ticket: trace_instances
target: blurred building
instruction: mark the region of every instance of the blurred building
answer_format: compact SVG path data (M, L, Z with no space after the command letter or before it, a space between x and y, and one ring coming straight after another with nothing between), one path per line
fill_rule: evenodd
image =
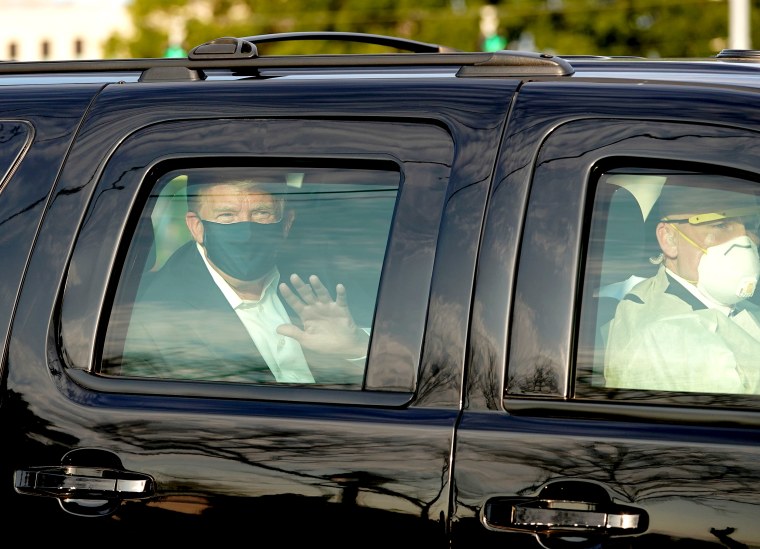
M115 0L0 0L0 11L2 23L0 27L0 60L30 61L104 58L103 46L108 37L117 31L123 34L130 34L132 25L123 2Z

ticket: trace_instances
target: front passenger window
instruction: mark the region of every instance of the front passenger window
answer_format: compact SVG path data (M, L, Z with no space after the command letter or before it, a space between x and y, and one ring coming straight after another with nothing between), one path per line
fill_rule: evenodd
M760 184L730 175L685 171L617 170L601 176L594 205L585 281L580 348L588 351L579 354L577 394L583 397L636 391L639 399L644 392L755 395L760 394L760 312L757 287L760 268L757 246L760 211ZM583 364L584 353L592 367Z

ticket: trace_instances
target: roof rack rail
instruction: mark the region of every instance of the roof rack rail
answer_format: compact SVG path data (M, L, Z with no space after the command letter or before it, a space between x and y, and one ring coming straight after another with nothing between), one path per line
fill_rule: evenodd
M376 34L332 31L322 31L320 32L297 32L268 34L245 37L240 39L256 44L295 41L323 41L332 40L370 44L390 47L415 53L437 53L461 51L447 46L417 41L409 39Z
M718 58L743 59L750 60L756 60L760 59L760 50L727 49L723 49L715 56Z
M230 60L245 57L258 60L249 65L263 68L286 67L290 68L360 66L388 66L437 65L462 66L457 76L516 76L520 75L553 76L573 74L574 70L568 61L549 54L511 50L501 50L494 52L467 52L439 45L375 34L340 32L294 32L288 33L269 34L237 38L224 37L199 45L190 51L188 59L192 61ZM413 52L412 54L334 54L274 56L259 57L256 44L292 41L294 40L340 40L388 46Z
M569 60L607 60L630 59L637 60L639 59L644 60L648 59L646 57L630 55L605 55L583 54L556 54L561 58Z
M363 43L390 47L414 53L439 53L460 51L450 47L407 39L374 34L345 32L326 31L322 32L299 32L268 34L251 36L241 38L227 37L222 37L200 45L190 51L188 58L192 60L208 59L220 57L227 58L250 58L258 56L257 44L297 41L318 41L333 40L347 42Z
M558 56L542 53L507 50L491 52L466 52L417 41L372 34L330 32L272 34L240 38L224 37L207 42L192 49L187 58L161 58L18 62L0 62L0 74L59 73L88 73L110 71L142 72L141 82L202 80L206 79L205 70L224 69L240 74L256 75L263 69L292 69L448 66L459 68L456 74L461 77L519 77L564 76L573 74L574 70L570 62ZM344 54L259 56L256 44L292 40L320 40L324 38L372 43L408 50L414 53Z
M189 52L188 59L193 60L224 58L252 58L258 56L258 51L255 45L246 39L241 39L233 37L222 37L202 44L194 48Z

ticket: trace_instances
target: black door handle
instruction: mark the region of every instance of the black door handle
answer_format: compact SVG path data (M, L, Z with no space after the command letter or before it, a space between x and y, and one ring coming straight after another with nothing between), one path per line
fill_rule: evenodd
M17 493L57 498L64 511L81 516L102 516L112 514L125 499L144 499L155 495L155 482L151 476L122 469L120 460L112 453L99 450L76 450L65 454L61 465L34 467L19 469L14 472L14 487ZM101 466L91 464L96 461L103 463Z
M16 470L14 476L14 486L17 492L32 495L41 495L59 498L94 499L105 499L119 497L123 499L148 497L153 494L151 477L137 473L103 468L67 466L50 466Z
M553 528L571 528L575 531L582 530L618 529L627 530L637 530L641 516L637 512L631 513L614 506L607 506L603 509L592 503L584 502L544 500L539 500L520 504L514 504L512 508L513 523L514 527L526 527L531 529L542 525Z
M605 488L596 482L574 481L555 481L544 486L535 497L496 497L488 500L483 509L482 523L490 530L534 533L543 546L551 549L570 546L579 548L595 546L603 537L640 534L648 528L649 521L648 514L643 509L615 503ZM574 539L572 543L566 542L570 538Z

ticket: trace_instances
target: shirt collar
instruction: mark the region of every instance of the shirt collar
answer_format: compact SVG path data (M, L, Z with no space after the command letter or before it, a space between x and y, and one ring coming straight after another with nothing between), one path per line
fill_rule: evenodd
M690 294L700 302L696 305L692 300L685 298L685 296L673 291L669 287L666 291L673 294L690 303L695 310L703 308L715 309L727 315L731 313L734 308L717 303L706 296L694 285L665 267L666 272L670 278L676 281Z

